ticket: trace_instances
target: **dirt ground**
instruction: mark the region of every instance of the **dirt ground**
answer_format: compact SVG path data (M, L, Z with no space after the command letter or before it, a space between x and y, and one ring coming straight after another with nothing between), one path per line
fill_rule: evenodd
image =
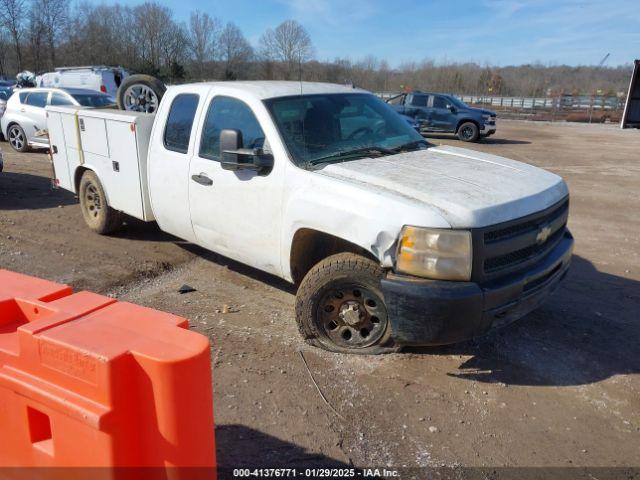
M563 286L543 307L511 326L476 341L444 348L425 348L376 358L330 354L303 344L293 322L294 290L286 283L165 235L153 226L134 223L113 237L97 237L84 226L76 199L67 192L50 190L48 157L40 153L17 154L4 142L5 172L0 175L0 267L59 281L185 316L193 329L211 337L219 466L297 467L314 465L397 466L640 466L640 193L640 131L620 130L614 126L501 121L497 135L478 144L464 145L450 137L433 138L433 142L464 146L501 155L549 169L567 179L571 193L570 227L577 241L573 268ZM176 290L186 282L198 291L181 296ZM310 377L310 372L331 406L325 404Z

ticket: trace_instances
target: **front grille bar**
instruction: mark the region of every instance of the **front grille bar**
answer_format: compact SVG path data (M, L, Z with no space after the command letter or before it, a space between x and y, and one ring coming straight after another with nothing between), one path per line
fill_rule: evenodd
M518 219L500 224L473 230L473 250L474 254L472 280L481 283L495 280L524 269L545 257L561 240L566 230L569 208L569 201L568 197L543 211ZM545 239L544 234L549 235Z

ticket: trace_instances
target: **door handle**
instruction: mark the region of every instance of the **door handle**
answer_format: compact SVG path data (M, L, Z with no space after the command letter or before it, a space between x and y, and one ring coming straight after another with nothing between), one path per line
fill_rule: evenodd
M210 186L214 183L213 182L206 174L201 174L197 175L192 175L191 178L194 181L202 185L206 186Z

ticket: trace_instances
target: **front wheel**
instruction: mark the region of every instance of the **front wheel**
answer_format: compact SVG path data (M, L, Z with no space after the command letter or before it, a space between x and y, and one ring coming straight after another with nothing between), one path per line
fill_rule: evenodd
M100 234L107 234L113 232L122 225L122 213L110 207L107 203L105 192L96 174L92 170L87 170L82 176L79 188L79 197L82 213L85 221L90 229Z
M18 152L24 153L24 152L28 151L29 147L27 140L26 135L23 129L17 124L12 124L8 129L8 140L12 148Z
M479 137L479 131L478 127L475 123L471 122L465 122L459 127L457 135L460 140L466 142L476 142Z
M376 262L363 256L351 253L342 253L328 257L313 267L302 280L296 296L296 319L300 332L308 343L334 352L364 354L376 354L397 351L390 339L391 331L386 307L381 290L382 269Z

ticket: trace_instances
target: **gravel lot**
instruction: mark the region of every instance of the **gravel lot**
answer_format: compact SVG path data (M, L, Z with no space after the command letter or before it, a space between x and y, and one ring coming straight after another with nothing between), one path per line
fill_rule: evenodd
M614 126L501 121L496 136L478 144L464 145L451 137L434 137L433 142L464 146L501 155L549 169L566 178L572 195L570 227L577 241L573 267L565 283L546 305L516 324L474 342L443 348L428 348L378 357L362 357L331 354L306 346L298 336L293 316L294 290L286 283L161 233L155 226L134 223L113 237L98 237L84 226L76 199L67 192L50 190L48 157L41 153L17 154L4 142L5 172L0 174L0 267L48 278L189 317L192 328L211 337L219 466L288 467L331 464L363 466L640 466L640 182L640 131L621 131ZM198 291L180 296L177 289L186 282ZM325 404L311 379L311 373L332 408Z

